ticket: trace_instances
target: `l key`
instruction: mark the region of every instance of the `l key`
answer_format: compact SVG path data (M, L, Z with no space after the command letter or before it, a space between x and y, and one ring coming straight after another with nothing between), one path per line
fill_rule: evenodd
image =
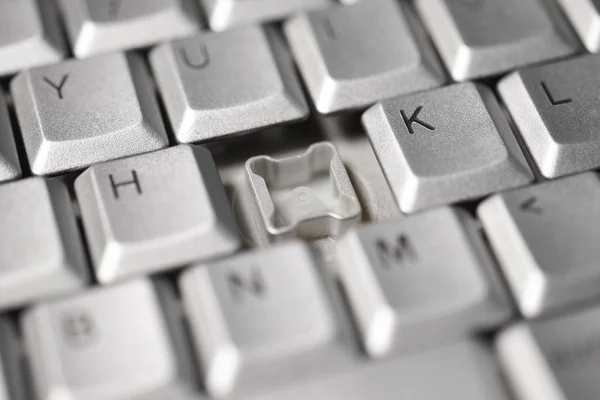
M496 100L490 90L477 84L463 83L384 101L377 104L365 112L362 119L371 142L400 208L405 213L482 196L495 191L523 185L531 181L533 176L514 136Z
M600 89L598 78L600 71L600 55L589 55L544 66L529 68L514 73L503 79L498 86L498 90L541 174L548 179L600 167L600 140L598 133L600 101L597 94Z

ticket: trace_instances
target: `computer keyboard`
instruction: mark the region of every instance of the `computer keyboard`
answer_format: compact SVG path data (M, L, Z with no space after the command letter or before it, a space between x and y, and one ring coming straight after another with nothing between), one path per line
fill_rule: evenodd
M0 0L0 400L600 400L600 249L600 180L599 97L600 1L585 0Z

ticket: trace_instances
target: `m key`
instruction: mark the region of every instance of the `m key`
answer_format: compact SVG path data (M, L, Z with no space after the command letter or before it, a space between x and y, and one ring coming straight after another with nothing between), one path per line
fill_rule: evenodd
M347 295L366 352L372 357L379 357L398 351L411 351L457 338L468 333L491 329L508 319L512 311L506 291L494 270L494 266L477 232L474 221L464 211L448 208L441 208L395 221L388 221L364 227L346 234L337 244L340 278Z
M363 123L373 147L401 210L406 213L477 197L493 192L526 184L532 180L533 176L514 136L493 94L488 88L472 83L464 83L383 101L368 109L363 116Z

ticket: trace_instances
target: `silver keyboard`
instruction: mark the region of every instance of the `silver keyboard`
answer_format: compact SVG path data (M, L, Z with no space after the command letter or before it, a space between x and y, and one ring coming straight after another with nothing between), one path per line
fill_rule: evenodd
M0 400L600 400L600 135L600 0L0 0Z

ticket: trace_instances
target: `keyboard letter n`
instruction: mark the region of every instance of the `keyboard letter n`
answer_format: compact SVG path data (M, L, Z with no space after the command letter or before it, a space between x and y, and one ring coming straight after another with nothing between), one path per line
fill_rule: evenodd
M375 249L379 257L382 266L388 269L393 265L402 263L402 261L406 258L416 259L416 253L410 240L406 235L402 234L397 236L393 242L391 243L381 238L376 241L375 245Z

